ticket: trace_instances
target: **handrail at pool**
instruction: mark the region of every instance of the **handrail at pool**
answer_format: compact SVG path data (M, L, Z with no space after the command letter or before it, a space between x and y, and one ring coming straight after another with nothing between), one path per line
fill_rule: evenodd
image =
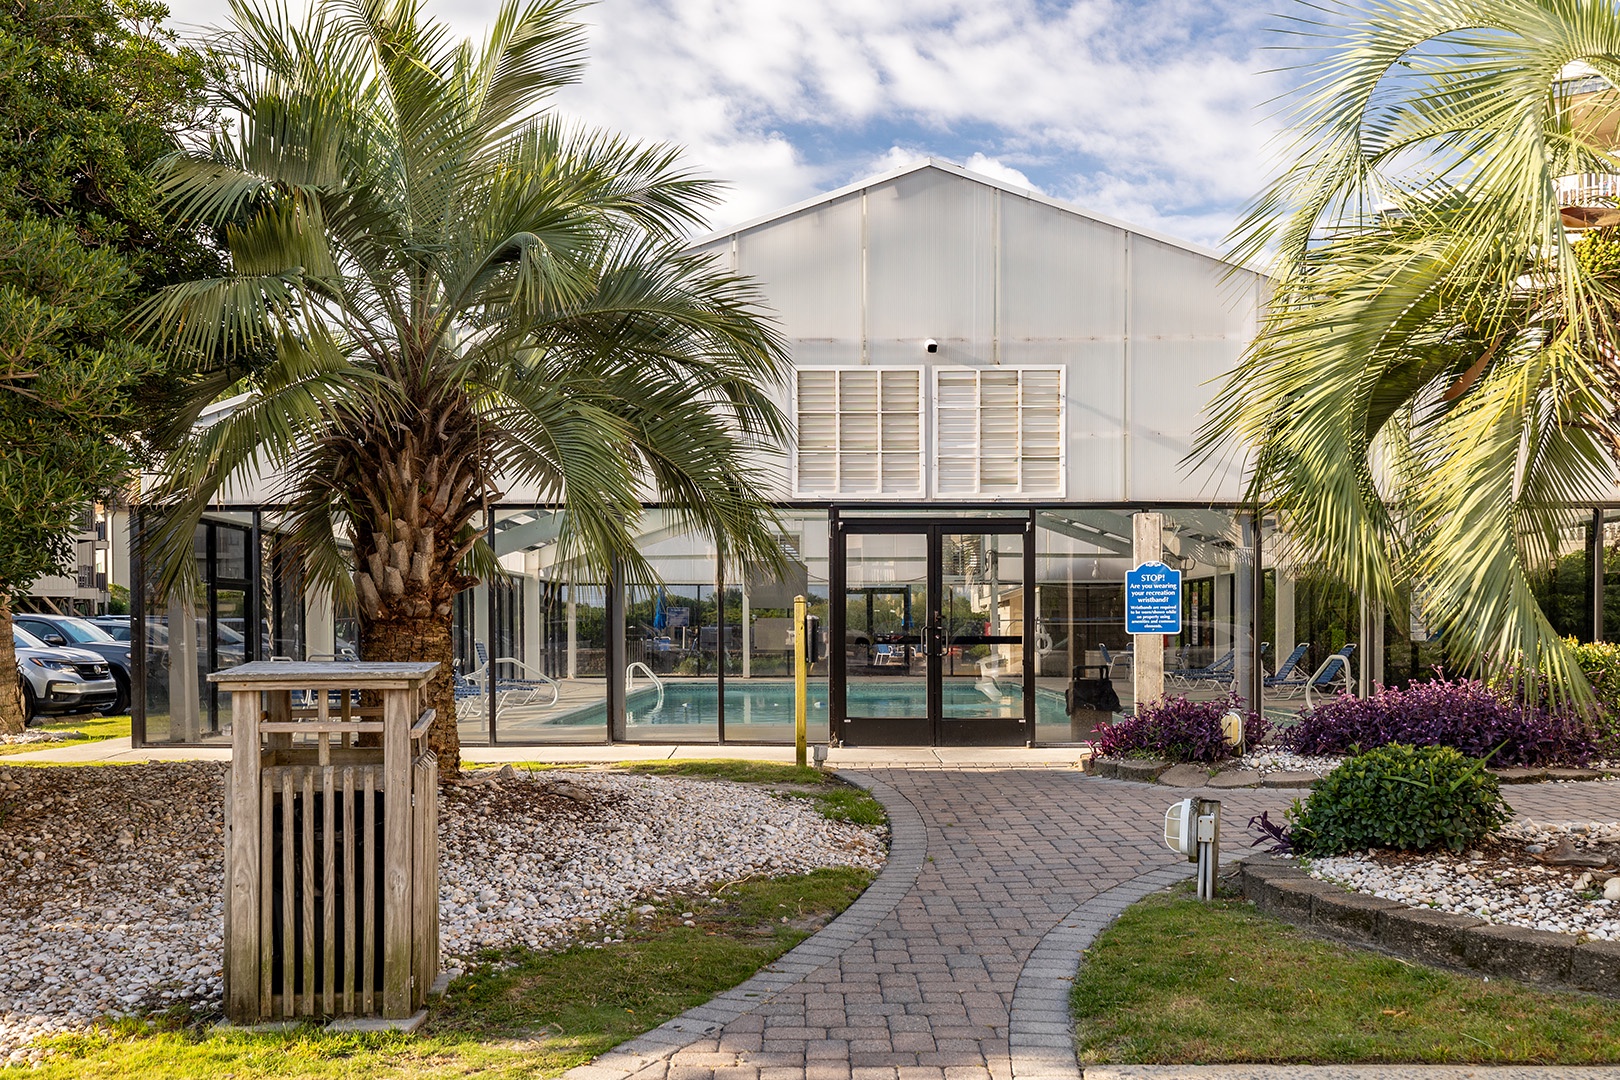
M643 673L657 691L657 704L655 708L662 707L664 699L664 684L645 662L632 662L626 666L625 679L625 694L627 699L634 691L634 679L638 669Z

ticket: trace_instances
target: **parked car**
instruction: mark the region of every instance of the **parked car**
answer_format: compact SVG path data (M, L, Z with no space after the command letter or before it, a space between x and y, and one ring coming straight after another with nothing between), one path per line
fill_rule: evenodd
M25 711L30 720L36 715L57 714L97 710L109 710L118 697L118 686L106 661L95 653L76 648L52 648L23 629L13 627L13 640Z
M131 640L130 615L110 615L106 616L93 616L86 620L106 633L116 641L127 643Z
M242 633L222 622L216 628L216 644L220 667L234 666L246 660L246 640ZM107 615L84 620L106 633L116 642L127 644L131 641L131 615ZM149 649L160 651L167 649L169 637L167 617L149 616L146 621L146 644ZM200 616L196 618L197 638L201 642L206 636L206 621Z
M118 688L118 697L109 711L120 714L129 710L131 679L130 643L113 638L106 630L86 619L77 617L31 613L13 613L14 624L50 646L79 648L97 654L107 661Z

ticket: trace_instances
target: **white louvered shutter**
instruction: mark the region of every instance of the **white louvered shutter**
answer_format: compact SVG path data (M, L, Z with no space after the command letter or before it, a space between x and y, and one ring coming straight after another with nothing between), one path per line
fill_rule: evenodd
M918 369L851 367L802 369L797 373L799 446L796 488L800 495L839 495L922 494L921 373Z
M1061 368L997 368L981 369L937 369L935 411L936 432L936 494L940 496L1001 495L1059 495L1063 487L1063 373Z

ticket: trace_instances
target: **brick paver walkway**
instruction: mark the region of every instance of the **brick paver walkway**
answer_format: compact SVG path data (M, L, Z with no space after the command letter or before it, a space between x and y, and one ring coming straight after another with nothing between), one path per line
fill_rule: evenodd
M570 1080L997 1080L1054 1080L1077 1076L1065 1003L1080 948L1125 905L1188 874L1188 865L1163 848L1160 838L1164 808L1187 793L1163 787L1083 777L1077 770L932 768L876 770L860 778L890 807L895 849L879 882L834 923L746 984L570 1073ZM1541 820L1620 819L1620 782L1509 787L1506 793L1519 814ZM1244 790L1205 793L1222 801L1229 856L1244 851L1243 825L1263 808L1279 814L1299 792Z

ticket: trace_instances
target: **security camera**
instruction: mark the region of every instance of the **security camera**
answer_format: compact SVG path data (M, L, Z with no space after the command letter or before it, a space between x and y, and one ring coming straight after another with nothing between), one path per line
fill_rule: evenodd
M939 343L934 339L927 339L924 343L925 350L929 353L937 353L939 349Z

